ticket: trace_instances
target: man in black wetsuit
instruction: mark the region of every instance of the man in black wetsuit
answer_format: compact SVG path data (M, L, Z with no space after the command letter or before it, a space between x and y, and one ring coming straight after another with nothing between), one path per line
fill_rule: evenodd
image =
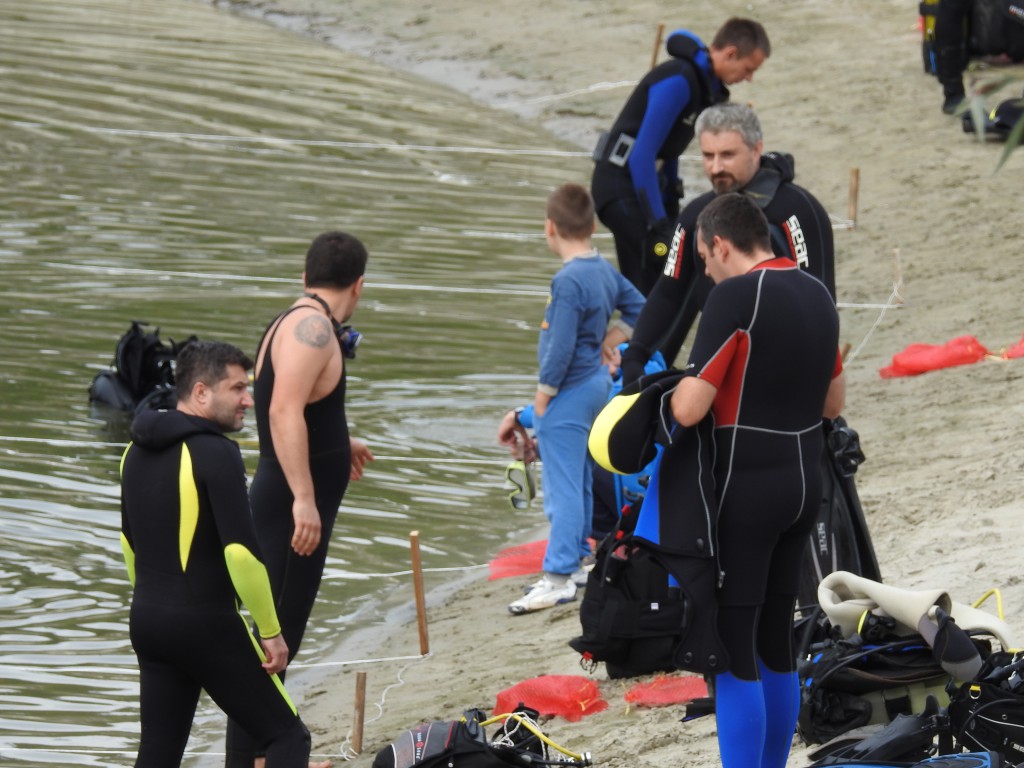
M268 767L307 768L311 739L278 677L288 663L288 649L280 628L267 573L254 532L247 495L245 470L237 444L224 435L242 428L245 410L253 404L248 389L248 370L253 364L238 348L218 342L195 341L182 348L176 363L178 402L175 411L144 410L132 424L132 441L122 458L122 549L134 591L130 616L130 635L140 666L141 741L136 766L151 768L180 766L201 689L253 736L266 755ZM239 601L246 606L259 628L262 653L238 611Z
M721 27L708 48L696 35L683 29L670 34L665 45L671 58L652 69L637 85L608 133L602 134L594 153L595 166L592 181L592 193L600 221L613 233L620 272L647 296L664 264L682 191L677 161L694 136L694 121L703 108L728 99L728 86L751 78L771 52L767 34L758 22L733 17Z
M1024 10L1019 2L1008 2L1004 0L940 0L935 13L934 71L943 89L942 112L954 115L966 97L963 81L963 73L970 60L985 57L1000 63L1024 62Z
M839 347L839 318L832 298L821 282L771 250L767 219L749 196L725 193L706 206L697 219L697 251L715 285L707 300L684 375L671 397L673 418L685 428L712 417L714 493L717 501L718 629L729 658L728 670L715 677L716 716L723 768L783 768L787 761L800 703L792 627L803 552L821 502L822 417L838 417L846 394ZM674 461L671 445L662 458L659 477L670 483L675 474L691 470Z
M623 381L628 384L642 374L644 364L655 351L661 351L667 363L672 365L713 284L704 272L695 244L694 232L697 216L716 196L726 192L740 192L757 203L769 221L773 252L788 257L823 282L835 297L833 232L828 214L814 196L794 182L793 160L785 154L763 153L763 136L757 115L748 106L731 103L710 107L697 119L696 128L705 171L714 188L690 202L679 217L665 269L648 297L629 346L622 358Z
M366 249L357 238L343 232L326 232L315 238L307 251L303 276L305 293L269 325L258 347L254 390L260 457L250 493L254 521L267 566L284 637L292 657L297 653L318 592L334 522L349 479L358 480L373 454L362 441L350 437L345 411L346 361L355 355L353 330L347 325L359 302L367 259ZM233 723L228 723L228 768L251 768L256 745Z

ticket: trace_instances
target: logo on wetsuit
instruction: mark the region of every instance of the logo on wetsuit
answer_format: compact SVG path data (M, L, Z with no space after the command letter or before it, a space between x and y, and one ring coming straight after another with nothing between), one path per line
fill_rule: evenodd
M786 233L792 255L800 268L805 269L808 267L808 258L807 247L801 225L796 215L792 215L784 224L783 227Z
M676 268L680 253L682 249L685 238L685 231L683 227L677 224L669 247L668 256L663 274L670 277L678 277L678 272Z

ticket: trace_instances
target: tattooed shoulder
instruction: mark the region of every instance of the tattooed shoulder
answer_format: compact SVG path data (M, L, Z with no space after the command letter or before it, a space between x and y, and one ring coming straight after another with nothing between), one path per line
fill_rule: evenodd
M315 348L321 348L327 345L331 338L331 330L327 318L320 316L309 316L301 319L295 327L294 336L299 342Z

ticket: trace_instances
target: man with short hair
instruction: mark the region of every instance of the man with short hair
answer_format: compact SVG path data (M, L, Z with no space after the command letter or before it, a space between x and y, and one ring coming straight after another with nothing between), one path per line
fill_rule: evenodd
M140 667L141 739L136 766L180 766L201 689L205 690L223 711L253 735L273 766L307 768L311 738L277 676L288 664L288 653L250 513L244 465L237 445L224 434L242 429L245 411L253 404L248 389L251 360L233 345L210 341L191 341L178 353L176 365L177 409L143 411L132 424L132 439L121 461L122 548L133 589L129 629ZM245 605L260 630L261 654L238 610L239 602Z
M705 173L714 188L690 202L679 217L665 269L648 298L630 344L622 359L624 382L629 383L640 376L644 365L654 351L661 351L670 366L675 359L713 284L705 275L693 236L698 215L716 196L728 192L738 192L750 198L761 208L769 222L772 249L776 255L788 257L823 282L835 297L833 230L827 212L814 196L794 182L793 161L787 154L763 153L763 136L759 120L753 110L744 105L729 103L710 107L701 114L696 124Z
M303 277L304 293L269 325L258 346L255 369L254 400L261 453L250 492L254 523L265 556L283 633L292 657L298 652L319 588L335 519L349 480L358 480L373 454L363 442L350 436L345 409L347 361L354 357L358 334L348 325L360 299L368 256L365 246L353 235L335 230L317 236L307 250ZM228 768L252 768L255 744L233 722L228 724Z
M749 196L726 192L707 205L697 219L696 245L706 272L715 284L707 299L686 369L670 400L673 417L683 427L693 427L713 413L713 466L717 529L717 589L718 633L729 656L728 670L715 676L716 719L723 768L782 768L786 765L800 703L792 625L804 549L819 509L821 496L822 417L837 418L843 406L845 386L839 349L839 318L832 298L821 282L771 250L767 219ZM687 471L670 445L663 454L658 478L670 482L676 474ZM674 497L662 494L665 504Z
M690 31L679 30L670 34L665 44L671 58L653 68L637 85L608 133L602 134L594 153L595 166L591 188L599 219L614 235L620 271L646 296L663 268L682 191L677 161L694 136L693 122L704 108L729 98L726 86L750 79L772 51L763 25L749 19L731 18L719 29L709 47Z

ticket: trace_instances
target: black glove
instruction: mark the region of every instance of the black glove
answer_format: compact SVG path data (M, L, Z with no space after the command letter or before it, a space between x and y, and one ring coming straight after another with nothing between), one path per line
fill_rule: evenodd
M637 380L643 375L648 356L645 350L638 346L631 344L630 343L622 354L620 368L622 380L622 386L625 387Z
M663 265L669 253L675 230L675 224L667 218L663 218L656 221L648 227L644 245L644 255L645 261L653 258L657 264Z

